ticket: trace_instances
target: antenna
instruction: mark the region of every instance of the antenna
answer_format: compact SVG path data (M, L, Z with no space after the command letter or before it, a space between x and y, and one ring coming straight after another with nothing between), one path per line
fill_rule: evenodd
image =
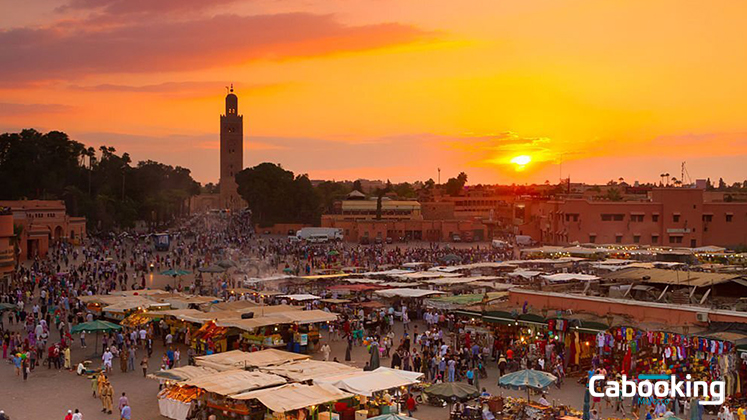
M231 82L230 89L231 94L234 90L233 85Z
M686 163L684 160L681 165L681 176L680 180L683 184L683 185L687 183L688 185L692 183L692 180L686 168Z

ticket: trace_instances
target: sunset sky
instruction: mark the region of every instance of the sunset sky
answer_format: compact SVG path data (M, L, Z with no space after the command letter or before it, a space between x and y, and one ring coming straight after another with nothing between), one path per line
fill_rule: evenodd
M522 183L552 181L570 175L573 181L602 182L612 179L657 181L663 171L679 177L681 161L686 161L691 178L724 178L728 183L747 180L747 1L631 0L36 0L23 2L3 1L0 7L0 128L2 132L32 127L42 131L61 130L89 146L109 145L130 153L135 160L152 159L189 168L200 182L218 181L218 126L227 84L234 83L245 125L245 166L271 161L315 179L389 179L393 182L436 179L440 167L443 181L464 170L472 183ZM522 167L511 161L527 155L531 161Z

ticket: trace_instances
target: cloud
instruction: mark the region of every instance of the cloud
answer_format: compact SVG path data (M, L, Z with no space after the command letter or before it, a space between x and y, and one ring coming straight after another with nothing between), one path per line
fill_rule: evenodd
M186 96L184 95L212 94L217 90L232 83L221 81L186 81L184 82L167 82L155 84L140 85L103 84L86 86L84 85L69 85L70 89L87 92L142 93ZM295 83L269 83L265 84L236 84L235 88L240 91L242 96L275 91L288 88Z
M135 22L124 26L101 28L89 28L66 24L41 28L19 28L0 31L0 79L21 80L52 80L81 78L88 75L108 73L171 72L188 71L240 64L260 59L277 60L321 56L374 49L403 44L429 38L431 34L409 25L390 23L356 26L348 26L340 23L331 16L305 13L245 16L225 15L186 21Z
M39 114L60 113L69 111L74 108L71 106L59 104L32 104L10 103L0 102L0 117Z
M98 0L72 0L57 9L62 12L70 10L93 10L112 15L119 14L156 13L181 12L192 12L200 10L212 9L221 6L237 2L237 0L211 0L209 1L201 0Z

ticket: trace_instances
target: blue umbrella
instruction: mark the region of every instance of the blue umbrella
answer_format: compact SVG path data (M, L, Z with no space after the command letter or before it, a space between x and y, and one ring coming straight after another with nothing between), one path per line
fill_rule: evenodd
M498 385L502 387L516 389L527 389L527 400L529 400L529 389L541 390L545 389L558 380L554 375L541 371L531 369L527 369L507 374L501 377L498 382Z

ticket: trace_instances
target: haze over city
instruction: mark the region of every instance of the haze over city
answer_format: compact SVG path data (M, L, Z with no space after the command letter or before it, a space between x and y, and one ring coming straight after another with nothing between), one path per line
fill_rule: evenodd
M134 160L152 159L189 168L195 179L203 183L218 181L219 142L216 115L222 111L225 87L233 83L241 99L245 139L244 164L247 168L268 160L315 179L390 179L394 182L435 179L440 166L443 179L467 171L471 183L555 183L561 176L592 183L619 179L655 182L663 172L677 173L684 160L692 178L723 178L729 183L743 181L747 150L747 84L739 82L747 70L747 39L742 35L746 3L730 1L526 1L516 2L435 0L426 3L411 0L213 1L37 0L32 8L22 2L5 2L0 23L0 132L33 127L40 131L61 130L89 146L105 144L132 155Z

